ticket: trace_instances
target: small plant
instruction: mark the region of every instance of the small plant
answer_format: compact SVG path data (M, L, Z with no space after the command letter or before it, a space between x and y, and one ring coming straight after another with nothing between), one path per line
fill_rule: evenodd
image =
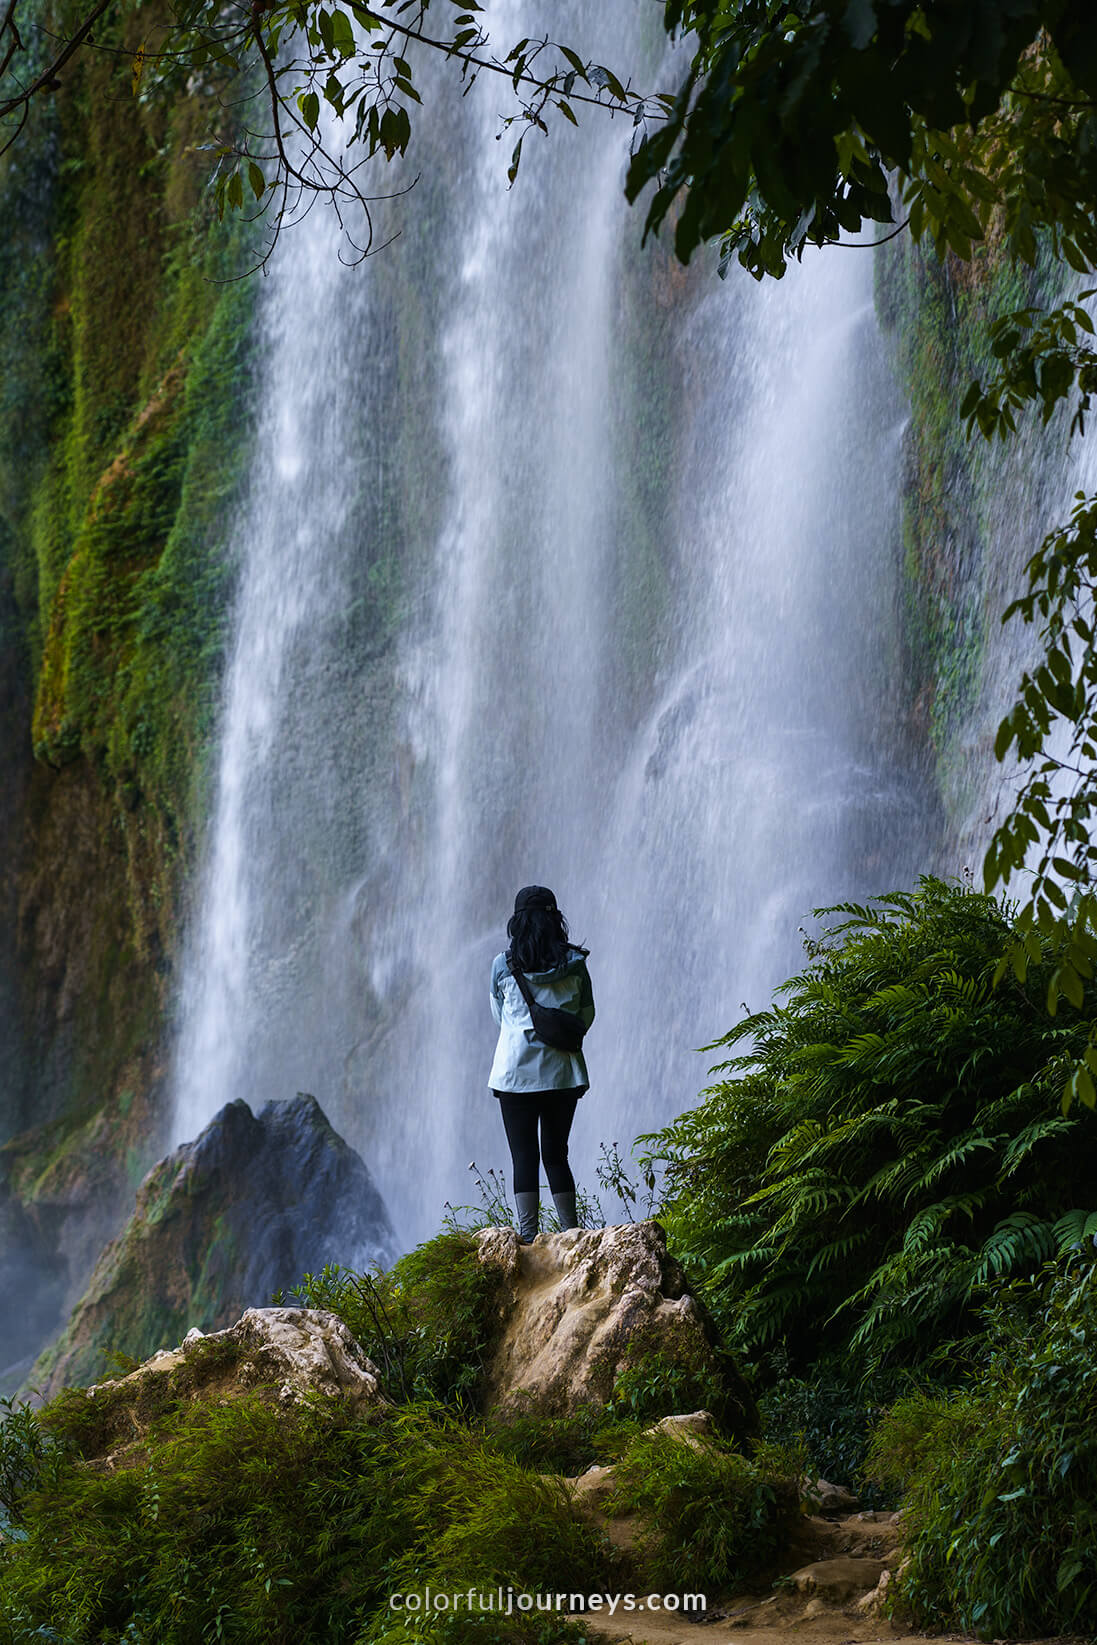
M768 1568L784 1548L799 1515L798 1457L764 1448L750 1461L719 1440L706 1440L696 1445L659 1433L642 1433L635 1438L616 1467L611 1512L638 1512L645 1527L643 1554L652 1585L671 1587L686 1569L692 1582L709 1593L722 1592Z
M610 1144L603 1142L600 1146L600 1160L596 1168L596 1174L602 1187L616 1196L625 1213L627 1221L636 1221L633 1211L634 1206L641 1211L641 1220L649 1220L653 1215L657 1197L657 1178L650 1161L641 1161L642 1188L630 1175L620 1156L620 1146L617 1141Z
M717 1369L709 1363L692 1366L661 1351L641 1355L620 1373L614 1383L610 1406L615 1418L650 1424L668 1415L706 1409L720 1421L727 1401L727 1392Z
M491 1166L483 1173L473 1159L467 1168L472 1173L479 1200L479 1205L454 1206L447 1200L444 1205L443 1230L450 1233L469 1233L484 1227L516 1227L515 1216L509 1201L503 1172Z

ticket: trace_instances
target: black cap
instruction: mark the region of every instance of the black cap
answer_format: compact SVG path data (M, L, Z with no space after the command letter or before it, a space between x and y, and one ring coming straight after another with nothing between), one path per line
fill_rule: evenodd
M547 910L555 910L557 906L555 894L545 886L531 885L523 888L515 895L514 914L530 909L537 908Z

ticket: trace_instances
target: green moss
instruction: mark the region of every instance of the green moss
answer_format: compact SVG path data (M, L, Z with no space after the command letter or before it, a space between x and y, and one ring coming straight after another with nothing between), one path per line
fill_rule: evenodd
M990 322L1005 312L1043 300L1061 284L1062 273L1047 259L1034 271L1009 263L996 248L978 247L970 263L940 262L918 248L899 242L876 262L876 298L879 317L892 346L896 369L911 408L902 496L902 533L909 688L918 722L936 757L940 786L953 812L963 813L966 770L956 737L979 700L989 636L1002 612L988 595L995 558L995 454L979 437L969 441L958 409L971 382L993 367L987 339Z
M0 582L13 593L4 609L5 645L17 651L35 712L21 739L40 763L25 821L27 882L33 887L23 952L25 1036L36 1052L23 1112L52 1115L103 1101L113 1089L149 1086L179 928L179 898L203 813L233 571L227 536L251 448L251 353L255 282L230 282L243 265L241 230L214 222L195 145L219 113L212 95L148 101L130 95L127 62L88 52L73 65L61 93L0 165L0 202L12 231L0 246L0 411ZM76 1010L58 1011L53 997L60 987L52 934L61 922L75 935L63 982ZM135 44L143 37L149 8L137 6L125 25Z

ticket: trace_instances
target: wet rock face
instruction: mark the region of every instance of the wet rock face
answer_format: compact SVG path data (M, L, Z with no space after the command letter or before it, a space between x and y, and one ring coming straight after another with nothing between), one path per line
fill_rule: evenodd
M104 1105L79 1125L48 1124L15 1136L0 1148L0 1393L13 1393L31 1369L36 1355L57 1336L88 1285L99 1252L125 1225L133 1209L135 1180L130 1171L148 1166L155 1156L152 1140L157 1096L152 1087L142 1096Z
M292 1102L266 1104L255 1116L242 1100L227 1105L194 1142L181 1146L152 1169L138 1191L136 1209L124 1232L105 1248L61 1339L39 1359L27 1383L46 1398L62 1386L99 1381L109 1366L102 1351L110 1348L140 1359L195 1327L208 1333L237 1319L245 1309L267 1305L274 1294L330 1261L356 1267L392 1261L396 1242L384 1204L362 1159L331 1127L315 1099L301 1094Z
M571 1230L538 1238L532 1246L519 1246L513 1229L493 1228L479 1234L480 1258L498 1269L507 1323L487 1371L487 1408L503 1412L531 1407L545 1414L567 1414L583 1404L608 1402L619 1374L651 1355L715 1380L727 1392L723 1419L730 1429L745 1434L756 1425L751 1395L726 1357L719 1353L710 1322L699 1302L690 1294L680 1265L668 1255L664 1231L655 1221L590 1230Z

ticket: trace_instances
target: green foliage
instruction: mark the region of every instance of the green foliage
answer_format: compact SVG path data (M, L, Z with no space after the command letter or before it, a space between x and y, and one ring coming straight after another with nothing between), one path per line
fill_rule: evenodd
M0 1538L23 1520L22 1500L26 1493L44 1480L57 1459L57 1448L50 1434L27 1403L0 1396Z
M1007 438L1017 430L1016 412L1033 401L1040 405L1042 421L1046 427L1062 401L1077 386L1080 398L1071 423L1071 432L1082 432L1097 378L1097 354L1085 339L1094 336L1094 324L1083 303L1097 294L1094 290L1080 292L1078 301L1067 301L1048 314L1034 304L999 317L989 328L989 343L994 360L1004 362L997 376L985 387L978 381L970 387L961 407L961 416L967 418L969 435L976 426L985 439Z
M639 1430L638 1424L628 1419L609 1415L603 1406L587 1405L567 1416L545 1417L533 1410L517 1414L508 1412L505 1416L490 1414L475 1424L475 1431L486 1446L524 1467L541 1472L575 1477L590 1466L618 1457Z
M893 222L892 173L898 173L912 234L966 260L994 216L1017 257L1036 261L1035 223L1052 223L1063 251L1080 267L1097 261L1097 233L1090 209L1097 191L1092 95L1097 81L1086 0L1023 0L966 14L960 27L952 0L892 0L886 7L840 0L750 0L731 8L717 0L667 0L666 25L695 35L696 54L664 126L643 140L630 167L627 190L630 200L655 181L646 226L657 227L683 195L675 223L675 246L684 261L701 242L723 235L725 259L734 256L757 277L782 275L788 257L859 230L864 222Z
M883 1483L904 1489L903 1521L908 1560L896 1577L897 1602L928 1627L958 1627L986 1638L1069 1634L1091 1630L1097 1591L1097 1269L1091 1238L1083 1249L1060 1262L1037 1287L1008 1285L989 1314L990 1347L971 1388L952 1396L911 1395L887 1414L873 1440L867 1471Z
M1097 956L1097 899L1092 891L1097 855L1091 832L1097 805L1091 770L1097 757L1097 650L1094 645L1093 598L1097 585L1097 500L1079 494L1070 525L1051 533L1028 564L1028 592L1008 608L1003 620L1019 615L1026 623L1040 621L1043 656L1040 666L1023 676L1017 700L1001 723L995 746L1000 760L1012 752L1024 768L1014 808L995 832L984 863L985 882L991 888L1024 874L1027 892L1016 935L999 967L1003 974L1009 966L1021 980L1050 944L1057 960L1047 980L1047 1009L1055 1015L1061 998L1078 1010L1084 1010ZM1077 1097L1092 1108L1097 1100L1097 1042L1091 1036L1077 1048L1064 1091L1064 1109Z
M905 1373L880 1373L859 1378L844 1359L824 1358L812 1365L808 1373L800 1378L792 1373L786 1351L778 1348L768 1359L762 1374L767 1387L759 1403L762 1430L768 1442L789 1450L801 1449L805 1458L804 1472L811 1478L822 1478L854 1488L864 1507L879 1507L893 1500L894 1492L886 1492L864 1478L863 1469L874 1428L888 1406L911 1382Z
M1043 949L1024 983L1012 976L995 989L994 969L1013 928L1005 908L968 888L926 878L914 892L826 911L846 916L810 949L810 965L779 991L784 1001L739 1023L720 1045L751 1047L716 1070L728 1074L695 1109L645 1141L667 1167L671 1198L663 1216L672 1244L703 1290L730 1345L755 1357L783 1339L797 1370L830 1352L848 1356L851 1374L886 1363L918 1365L939 1341L964 1335L979 1287L1001 1275L1033 1273L1058 1248L1074 1240L1092 1202L1097 1154L1097 1118L1088 1111L1062 1116L1057 1099L1064 1065L1087 1041L1088 1023L1069 1012L1052 1021L1041 1008L1055 953Z
M690 1585L707 1592L723 1592L765 1570L782 1549L799 1512L798 1457L762 1447L750 1461L717 1440L695 1446L660 1432L638 1435L616 1465L611 1512L637 1512L644 1526L643 1558L653 1586L674 1587L687 1571Z
M256 1395L226 1403L196 1403L148 1436L139 1462L102 1472L72 1460L48 1479L41 1475L18 1493L22 1539L0 1545L0 1622L12 1640L30 1638L35 1628L54 1628L67 1645L111 1639L150 1645L189 1645L197 1639L230 1639L288 1645L364 1645L385 1638L395 1620L387 1599L394 1592L493 1590L498 1586L586 1591L605 1586L613 1555L573 1509L562 1485L521 1469L428 1406L408 1406L384 1420L357 1421L338 1401L279 1407ZM534 1628L520 1621L500 1632L490 1618L437 1627L438 1638L537 1638Z
M292 1294L302 1305L334 1312L344 1321L383 1373L386 1389L391 1398L407 1400L435 1399L465 1411L475 1408L486 1362L504 1322L498 1274L491 1264L479 1261L476 1241L469 1231L453 1230L440 1234L401 1258L388 1273L358 1274L331 1264L319 1276L307 1275Z
M658 1350L637 1357L622 1370L615 1383L610 1407L617 1417L643 1424L651 1424L668 1415L702 1409L707 1410L719 1421L723 1418L728 1400L728 1393L717 1370L711 1362L693 1366Z

